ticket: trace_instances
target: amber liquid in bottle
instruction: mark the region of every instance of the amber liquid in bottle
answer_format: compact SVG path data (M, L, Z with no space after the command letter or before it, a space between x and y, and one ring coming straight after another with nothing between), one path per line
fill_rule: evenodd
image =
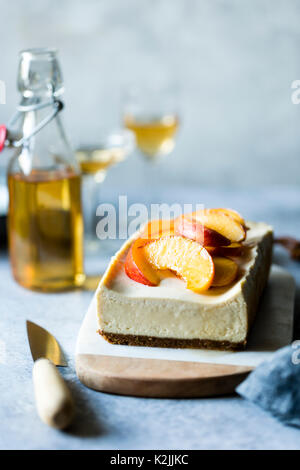
M9 235L9 246L13 275L20 284L27 288L51 291L64 290L82 284L84 280L82 247L83 225L81 207L80 176L71 170L48 172L50 171L34 170L28 177L20 173L16 173L8 175L8 183L10 196L8 226Z
M141 151L149 157L153 158L158 155L168 154L173 150L175 143L175 135L178 129L178 124L179 124L177 116L173 115L167 115L160 118L138 119L130 115L124 117L124 125L135 133L137 144Z

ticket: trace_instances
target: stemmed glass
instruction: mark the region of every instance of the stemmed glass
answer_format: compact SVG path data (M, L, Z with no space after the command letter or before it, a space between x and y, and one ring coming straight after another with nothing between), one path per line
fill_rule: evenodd
M178 130L179 122L179 114L178 110L179 92L178 88L174 83L167 86L143 85L130 87L125 91L123 97L122 116L124 126L134 132L138 148L147 159L151 161L156 161L158 157L171 153L175 145L175 137Z
M94 143L83 143L79 145L76 151L76 157L81 169L82 177L83 219L84 217L84 240L85 250L88 254L99 249L103 252L102 247L102 243L96 238L96 209L99 202L99 185L103 182L110 167L124 160L133 150L135 146L135 140L134 135L131 131L123 129L119 129L114 131L98 133L99 135Z

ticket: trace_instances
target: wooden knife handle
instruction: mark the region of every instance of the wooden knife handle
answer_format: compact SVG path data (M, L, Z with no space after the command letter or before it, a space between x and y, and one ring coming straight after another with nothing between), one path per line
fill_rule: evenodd
M47 359L41 358L34 363L33 372L33 380L36 404L38 413L43 422L55 428L62 429L66 427L70 424L74 414L74 403L70 391L55 365Z

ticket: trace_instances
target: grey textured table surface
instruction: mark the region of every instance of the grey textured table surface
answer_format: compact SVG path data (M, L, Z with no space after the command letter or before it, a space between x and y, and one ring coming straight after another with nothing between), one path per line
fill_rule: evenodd
M93 293L79 291L52 295L30 292L17 285L12 279L6 252L2 252L0 262L0 449L141 449L145 448L168 449L300 449L300 430L285 426L255 406L236 396L205 399L146 399L116 396L94 392L79 384L74 371L74 351L77 333ZM63 370L63 374L70 384L77 403L77 417L69 432L56 431L41 423L35 411L31 378L32 362L25 334L25 319L30 319L49 329L58 339L63 346L69 361L69 367ZM210 206L231 206L241 211L248 219L265 220L273 225L277 234L288 234L300 237L300 188L276 188L249 191L190 189L158 190L151 196L144 193L143 198L144 202L200 202ZM300 338L300 264L290 261L284 251L277 247L274 254L275 262L289 269L297 280L295 338ZM140 202L139 194L129 194L129 201ZM100 267L104 262L95 257L92 265ZM106 201L113 200L112 194L103 195Z

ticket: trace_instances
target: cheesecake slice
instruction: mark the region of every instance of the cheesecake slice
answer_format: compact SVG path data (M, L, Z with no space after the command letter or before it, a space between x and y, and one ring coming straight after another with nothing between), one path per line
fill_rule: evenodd
M244 252L241 256L234 258L238 265L238 274L232 285L221 287L211 287L200 294L187 289L185 282L174 275L161 280L159 285L155 286L144 285L129 278L126 274L124 267L126 257L132 243L140 236L140 231L126 242L112 259L98 287L96 294L99 325L99 333L108 341L117 344L140 346L187 348L201 348L231 350L243 349L246 345L248 334L255 317L258 303L268 278L272 252L272 228L264 223L247 222L248 229Z

